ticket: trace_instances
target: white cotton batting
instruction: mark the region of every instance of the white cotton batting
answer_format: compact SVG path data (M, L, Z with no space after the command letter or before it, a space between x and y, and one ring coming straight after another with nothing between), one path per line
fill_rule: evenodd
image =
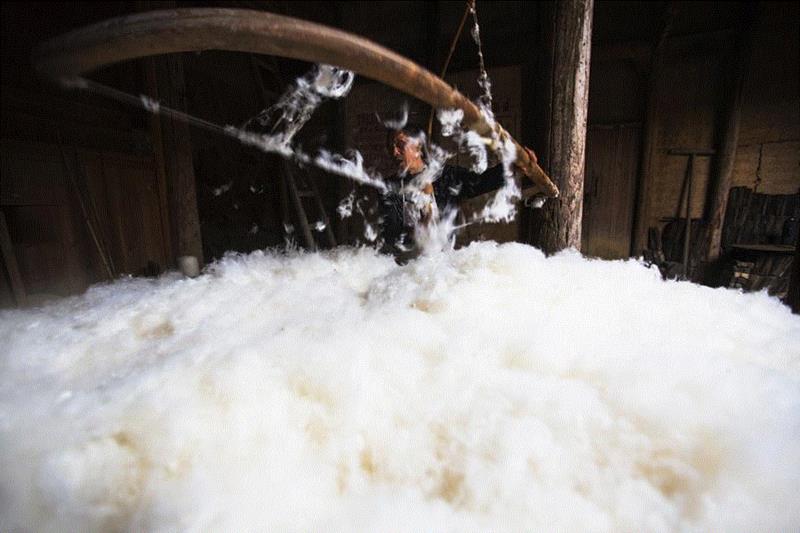
M800 319L773 297L668 281L636 262L588 260L568 251L549 258L523 244L476 243L460 250L428 254L402 267L368 249L341 249L325 254L254 254L224 259L199 278L125 279L39 309L0 312L0 530L5 531L659 531L797 531L800 525Z

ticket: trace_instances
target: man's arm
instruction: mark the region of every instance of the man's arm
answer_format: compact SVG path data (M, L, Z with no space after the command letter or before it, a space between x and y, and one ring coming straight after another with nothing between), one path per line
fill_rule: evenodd
M428 201L421 207L420 220L426 227L435 218L436 202L433 185L430 183L426 183L422 191L425 194Z
M441 175L434 183L435 196L440 205L447 205L484 194L502 187L505 183L502 165L498 164L482 173L476 173L462 167L446 165Z
M500 189L504 186L505 180L502 164L498 164L482 173L476 173L464 168L456 166L446 166L441 176L434 184L437 199L441 205L476 197L486 193ZM537 161L536 155L532 150L525 148L531 160Z

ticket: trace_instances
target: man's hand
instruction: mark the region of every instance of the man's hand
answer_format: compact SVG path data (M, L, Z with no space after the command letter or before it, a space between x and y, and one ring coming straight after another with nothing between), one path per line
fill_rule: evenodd
M521 196L523 200L527 202L529 198L530 198L536 195L542 195L539 187L534 184L533 186L528 185L520 184L522 191ZM529 158L533 163L538 164L538 159L534 151L527 147L523 147L523 149ZM529 184L532 184L533 182L529 176L528 179ZM522 170L522 168L518 165L516 166ZM524 170L521 174L525 174Z
M434 215L434 206L435 202L434 189L431 183L426 183L422 190L423 193L428 196L429 200L421 209L420 218L422 225L427 227L433 221Z
M527 147L523 147L523 149L526 153L531 161L538 164L538 158L533 150Z
M522 175L528 176L529 180L528 172L531 168L531 164L529 163L526 165L521 162L519 154L515 162L515 165ZM538 164L538 159L535 153L532 149L523 146L522 148L527 155L529 160L534 164Z

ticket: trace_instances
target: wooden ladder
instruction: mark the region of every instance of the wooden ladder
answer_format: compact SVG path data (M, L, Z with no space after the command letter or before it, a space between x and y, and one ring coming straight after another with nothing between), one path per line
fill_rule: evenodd
M291 163L284 158L281 165L282 177L280 186L281 194L282 217L285 228L289 222L289 210L287 198L291 201L292 205L296 212L298 222L307 248L312 251L316 251L318 247L314 238L303 199L311 199L324 227L323 231L327 239L329 247L336 247L336 240L316 183L312 176L307 173L303 173L298 180L293 171ZM268 89L264 79L265 72L279 88L287 86L274 57L249 54L255 80L261 94L265 107L271 105L282 93Z

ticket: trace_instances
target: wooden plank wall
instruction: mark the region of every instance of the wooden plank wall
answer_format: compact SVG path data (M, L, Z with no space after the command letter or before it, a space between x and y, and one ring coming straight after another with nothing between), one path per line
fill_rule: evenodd
M628 257L632 237L636 187L639 165L647 76L647 55L642 53L642 47L600 45L594 48L590 76L589 121L587 137L582 238L582 253L590 256L611 259Z
M92 197L97 207L100 230L109 246L111 256L117 271L121 273L139 275L152 272L155 264L159 270L164 270L168 262L162 243L162 233L157 176L152 158L130 154L84 150L78 150L79 163L85 174Z
M66 173L60 148L56 145L2 140L2 208L6 215L12 240L26 288L35 298L73 294L84 290L89 284L108 279L101 258L81 213L76 191ZM67 147L65 151L79 186L87 186L96 214L94 228L118 274L142 275L164 270L167 263L162 244L157 179L152 158L147 156Z
M647 227L661 227L678 212L688 157L669 155L670 149L715 150L717 117L723 91L723 64L721 55L731 36L722 35L716 38L694 37L670 39L665 47L662 74L656 82L658 98L657 102L656 123L649 125L654 136L656 148L653 161L654 172L649 195L645 200ZM696 219L703 215L711 166L711 158L695 158L693 177L691 216Z
M588 127L587 138L582 243L582 253L588 256L615 259L628 257L633 226L633 212L638 158L641 142L641 126L637 124L597 125Z
M86 251L78 229L79 219L73 207L70 191L64 172L61 154L57 146L28 143L19 143L3 140L0 151L0 171L3 177L0 189L0 205L6 217L11 240L25 288L29 295L29 302L34 303L39 296L72 294L85 288L94 275L85 268Z
M745 186L765 194L791 194L800 191L800 79L797 68L800 63L800 46L797 39L800 34L800 7L794 3L777 4L767 3L761 13L761 19L756 26L755 42L749 67L749 75L745 83L739 140L734 168L733 187Z
M80 293L93 283L109 278L81 210L77 192L68 174L70 172L83 192L84 200L96 216L92 218L95 231L118 275L129 274L136 275L156 273L165 269L168 263L162 241L157 180L152 154L130 153L65 145L63 150L56 144L2 138L2 181L0 205L7 218L11 238L30 303L35 304L51 297ZM69 165L65 167L65 154Z
M205 259L209 261L222 256L227 251L248 252L284 244L285 229L283 225L284 211L281 187L283 158L275 154L267 154L215 133L195 128L191 132L197 183L197 198ZM188 55L184 58L188 109L190 113L216 123L242 125L276 102L284 92L291 89L296 79L314 67L307 63L253 55L278 70L273 72L255 67L249 54L218 51L209 51L198 55ZM327 102L315 111L310 120L297 135L295 142L312 154L319 146L334 150L338 141L333 133L338 102ZM338 202L340 179L311 167L300 168L291 162L296 178L302 183L309 174L316 179L329 217L333 216ZM321 219L317 209L308 201L308 214L312 224ZM297 226L294 209L285 209L288 222ZM256 76L267 93L262 94Z
M734 167L733 187L744 186L761 193L791 195L800 191L800 90L797 73L798 57L798 7L794 4L765 3L756 22L753 50L744 87L739 138ZM686 158L667 155L669 148L715 149L721 108L726 92L724 71L732 46L733 35L728 32L719 32L703 37L677 37L668 41L663 77L659 81L659 94L657 122L653 127L657 140L656 169L650 195L646 200L647 226L661 228L675 215L680 201ZM705 205L709 172L712 164L709 158L695 159L695 166L691 212L693 218L701 219Z
M800 221L800 193L788 194L770 194L754 193L752 189L747 187L735 187L730 190L729 203L729 208L727 212L722 237L722 246L729 249L736 244L774 244L793 245L794 241L791 237L789 223Z
M606 3L597 6L596 25L600 41L595 45L590 83L590 133L588 142L584 234L584 251L607 258L617 257L631 239L606 228L615 212L630 210L624 198L599 199L592 191L597 177L589 174L614 162L623 168L636 167L637 179L645 194L641 201L642 227L638 239L646 248L648 227L663 230L677 214L681 198L687 158L668 155L672 148L716 150L722 109L730 88L728 72L732 55L739 5L715 3L677 3L670 29L661 49L659 67L654 76L652 120L646 124L645 102L654 43L644 34L631 41L619 41L626 31L621 27L630 16L621 4ZM797 74L800 13L796 4L763 2L754 23L754 40L744 87L739 136L732 187L743 186L764 194L794 194L800 189L800 88ZM597 128L628 123L642 123L642 137L649 137L654 145L650 170L645 177L638 166L642 155L618 152L618 147ZM708 180L713 164L710 158L695 159L691 215L698 221L706 208ZM618 173L605 169L597 183L600 191L604 181L619 181ZM657 29L659 13L647 13L641 24Z

